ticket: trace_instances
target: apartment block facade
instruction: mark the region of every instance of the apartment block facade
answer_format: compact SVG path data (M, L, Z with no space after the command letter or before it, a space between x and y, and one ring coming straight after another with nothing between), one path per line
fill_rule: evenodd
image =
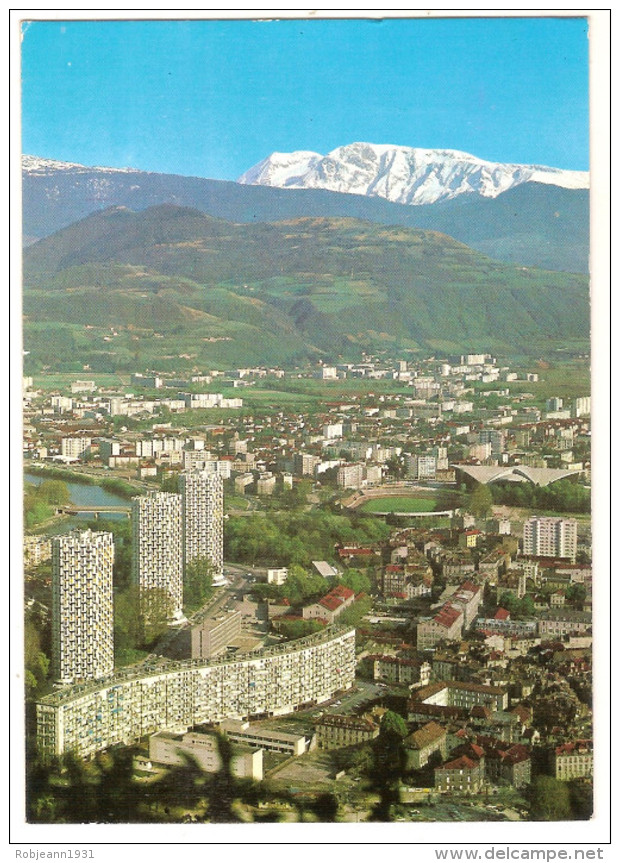
M318 749L332 749L362 745L378 737L380 729L378 724L369 716L355 716L327 714L315 721L317 744Z
M223 570L223 481L222 476L207 470L184 471L180 476L180 490L182 499L184 543L183 547L184 567L197 558L208 558L214 567L216 575L221 575Z
M145 612L149 613L148 604L159 601L159 594L167 596L170 616L180 615L183 603L183 536L182 503L180 495L164 492L151 492L132 499L133 563L133 581L138 585L145 604Z
M427 455L405 454L405 464L407 476L419 480L427 480L434 479L436 475L437 465L437 458L433 455Z
M564 781L568 781L575 778L592 777L594 760L592 740L577 740L557 746L554 752L554 760L555 778Z
M61 456L71 459L78 459L90 452L92 441L90 437L63 437L61 440Z
M114 665L113 609L113 576L114 546L112 533L76 530L66 535L54 537L52 541L52 674L54 679L66 683L99 678L112 673Z
M88 757L115 744L130 745L144 736L164 730L180 733L198 724L236 718L260 717L288 714L301 706L327 701L337 692L351 688L355 677L355 630L349 627L333 626L305 638L243 657L209 661L193 660L174 663L172 667L156 669L143 666L119 672L98 682L69 687L40 699L37 705L37 743L43 757L52 757L71 750L80 757Z
M241 614L237 610L221 614L215 618L208 618L193 625L189 631L190 635L191 659L208 659L223 651L230 642L241 633Z
M573 519L566 519L554 517L538 517L534 516L524 523L523 530L523 551L525 555L553 558L569 558L574 562L576 557L577 549L577 521Z
M470 711L473 706L484 705L495 711L507 710L508 705L508 690L503 687L497 687L459 681L444 681L433 683L416 691L408 705L410 714L414 713L419 703L449 707L455 707Z

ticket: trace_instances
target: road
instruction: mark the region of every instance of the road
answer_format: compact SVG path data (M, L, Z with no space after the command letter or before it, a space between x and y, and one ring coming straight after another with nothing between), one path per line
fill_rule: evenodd
M248 581L247 575L251 574L253 578L255 574L251 567L234 564L224 564L224 573L229 582L227 587L218 588L208 602L189 617L185 623L176 627L169 629L160 640L144 662L165 661L165 655L179 632L207 616L215 616L232 603L235 594L244 588Z

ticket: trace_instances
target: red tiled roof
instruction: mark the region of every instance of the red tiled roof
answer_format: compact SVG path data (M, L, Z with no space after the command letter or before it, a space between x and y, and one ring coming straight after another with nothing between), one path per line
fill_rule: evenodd
M500 606L496 612L493 619L498 620L506 620L510 619L510 612L506 609Z
M339 585L335 587L319 600L317 604L321 605L331 611L334 611L342 605L346 601L353 598L355 595L354 591L342 585Z
M328 595L341 596L344 600L352 597L355 595L353 590L343 585L338 585L331 590Z
M514 714L523 722L527 722L531 717L532 713L531 709L521 704L517 704L510 712Z
M453 752L458 756L463 756L478 761L485 756L485 751L482 746L471 742L463 743Z
M575 741L562 744L555 749L555 753L558 755L565 755L582 752L591 753L593 748L593 740L577 740Z
M331 611L335 611L337 609L342 605L343 601L341 598L328 594L319 600L318 604Z
M460 610L455 608L448 603L446 603L434 618L434 621L438 624L443 626L449 628L455 623L462 614Z
M475 769L478 765L473 760L463 755L452 761L446 763L440 767L435 768L435 770L445 770L468 769Z
M315 725L320 726L342 727L362 731L373 732L378 728L377 724L368 716L361 717L335 714L326 714L315 721Z

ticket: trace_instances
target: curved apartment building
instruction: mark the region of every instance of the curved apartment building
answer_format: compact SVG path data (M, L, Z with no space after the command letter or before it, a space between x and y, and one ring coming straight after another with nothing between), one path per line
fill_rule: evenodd
M142 737L162 730L183 731L197 724L228 719L287 714L303 705L327 701L338 691L351 688L355 673L355 632L353 628L334 625L308 637L240 657L206 661L197 660L169 663L159 667L145 665L119 672L106 678L64 688L40 699L37 705L37 742L41 755L49 757L71 751L80 756L87 757L110 746L132 744Z

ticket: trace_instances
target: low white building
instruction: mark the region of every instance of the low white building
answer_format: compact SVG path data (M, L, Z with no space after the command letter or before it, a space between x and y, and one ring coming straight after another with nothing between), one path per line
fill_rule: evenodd
M179 766L187 763L188 758L196 761L203 771L210 773L218 772L223 767L216 735L191 731L184 734L176 734L166 731L160 731L149 738L149 756L152 763ZM249 778L259 781L263 779L263 749L244 747L236 745L233 750L231 762L231 773L238 778Z
M272 584L281 585L285 583L288 576L288 568L276 568L272 569L267 569L267 583Z

